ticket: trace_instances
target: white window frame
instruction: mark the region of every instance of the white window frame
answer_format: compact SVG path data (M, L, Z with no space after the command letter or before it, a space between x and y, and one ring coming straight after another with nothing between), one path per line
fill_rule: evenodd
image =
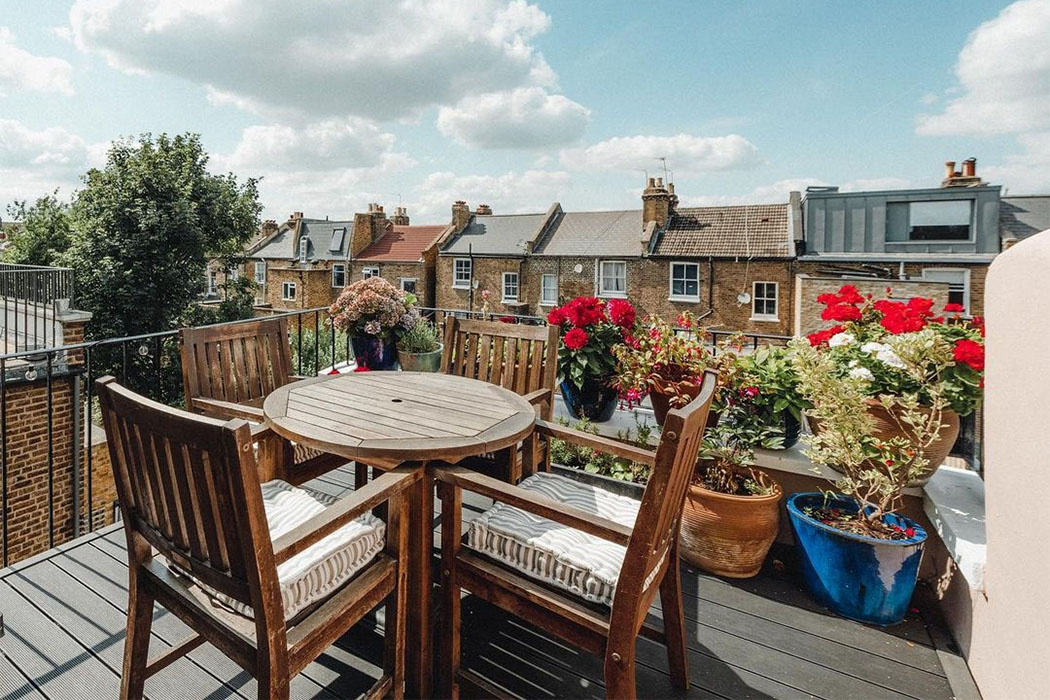
M266 265L265 261L256 261L254 264L254 278L257 284L266 284Z
M669 301L700 303L700 282L699 263L684 261L672 261L669 265ZM696 295L681 294L677 295L674 293L675 271L675 266L683 266L692 267L696 272L695 280L697 292ZM680 279L684 282L689 281L684 277Z
M752 282L751 316L750 320L754 321L769 322L779 322L779 312L780 308L779 297L779 283L775 281L761 280ZM773 285L774 295L773 299L775 304L776 314L757 314L755 311L755 306L759 298L757 290L759 284L766 285ZM768 300L768 297L763 296L763 300Z
M299 254L298 259L300 263L306 263L308 256L308 239L304 236L299 239Z
M372 277L380 277L380 268L375 266L371 266L367 267L362 267L362 279L368 279Z
M409 278L399 278L399 288L404 292L408 292L405 288L405 282L412 282L418 289L418 278L411 277ZM413 290L412 294L417 294Z
M471 285L473 278L472 260L469 258L453 258L453 274L452 287L456 289L469 289ZM461 280L460 269L461 264L465 264L466 268L466 280Z
M213 296L217 294L217 275L215 269L208 269L206 273L206 296Z
M556 306L558 299L558 275L548 273L541 275L541 291L539 304L542 306ZM546 282L553 279L553 290L554 294L552 299L546 296L547 288Z
M502 282L501 287L503 303L514 303L518 302L520 293L520 276L518 272L514 271L506 271L502 273ZM508 288L508 279L511 275L514 279L513 286L514 293L512 297L507 294Z
M963 297L964 315L970 315L971 309L971 271L967 268L939 267L923 268L922 273L922 279L931 281L942 282L947 281L926 276L927 272L961 274L963 275ZM948 282L949 286L953 283Z
M294 301L297 297L297 284L293 281L286 281L282 283L282 300L287 301Z
M627 264L626 260L598 260L596 273L597 277L597 296L605 298L627 298L628 283ZM624 288L622 291L616 290L605 290L605 284L606 278L604 274L604 266L608 264L616 264L623 265L623 274Z
M346 286L347 274L346 264L342 263L334 263L332 267L331 284L332 288L342 288ZM342 284L336 284L336 275L337 271L340 271L342 275Z
M226 270L226 281L227 283L235 281L239 279L241 271L239 266L233 266Z

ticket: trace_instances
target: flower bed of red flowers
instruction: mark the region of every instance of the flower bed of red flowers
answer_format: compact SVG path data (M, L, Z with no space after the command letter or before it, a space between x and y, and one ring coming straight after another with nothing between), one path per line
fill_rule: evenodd
M615 359L614 348L618 345L632 342L636 316L635 308L627 300L613 299L607 302L595 297L578 297L550 311L547 318L549 324L560 327L562 340L558 356L559 381L569 381L581 388L587 379L606 381L615 371Z
M890 298L893 289L887 288L885 298L874 299L872 295L863 295L852 285L846 284L835 293L823 293L816 300L824 306L821 317L835 325L806 336L812 346L826 348L835 353L843 369L868 380L871 395L917 392L921 397L924 389L902 371L902 361L886 343L889 338L928 331L950 344L951 356L946 365L927 381L944 382L946 396L953 410L962 415L972 412L979 401L983 382L984 360L984 324L982 318L965 319L962 305L948 303L938 315L930 298L914 297L904 300Z

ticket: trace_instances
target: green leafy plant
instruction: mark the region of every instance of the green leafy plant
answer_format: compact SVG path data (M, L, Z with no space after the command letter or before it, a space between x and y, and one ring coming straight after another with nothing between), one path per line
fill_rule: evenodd
M434 352L440 349L441 345L439 333L434 323L428 320L420 318L415 324L401 335L397 344L398 350L405 353L420 354Z
M670 408L678 408L687 404L691 397L682 391L686 383L695 384L712 363L714 357L709 347L704 343L704 332L694 332L695 318L690 312L685 312L676 320L684 332L679 333L672 324L657 316L647 316L631 338L615 349L617 374L616 384L621 396L629 406L638 404L655 386L670 397Z
M559 381L567 381L582 389L586 381L605 381L616 372L616 349L632 339L632 333L635 322L635 309L627 300L614 299L607 302L594 297L578 297L564 305L553 309L547 316L548 323L559 327L561 334L561 343L558 354L558 367Z
M633 462L577 444L553 438L550 445L552 461L561 465L621 480L644 484L648 479L651 468L647 465ZM631 438L629 429L618 434L620 440L651 450L648 440L652 428L638 423L636 436ZM589 420L581 419L570 427L583 432L598 435L598 430ZM558 423L569 426L569 422L564 419L557 419Z
M701 445L694 483L712 491L733 495L770 495L775 487L764 475L753 469L755 447L774 449L780 446L784 435L779 427L754 420L748 405L740 401L729 401L721 413L719 423L706 429Z

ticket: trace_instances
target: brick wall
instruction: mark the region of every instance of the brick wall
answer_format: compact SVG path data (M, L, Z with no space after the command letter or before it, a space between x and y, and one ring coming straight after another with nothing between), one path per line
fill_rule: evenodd
M948 298L948 288L946 283L917 280L856 279L833 277L817 277L805 274L801 274L796 277L796 303L794 308L795 324L800 335L807 335L830 324L819 317L825 306L816 301L817 296L829 292L834 293L845 284L853 284L862 295L871 294L877 297L885 296L887 286L893 289L893 298L907 298L913 296L920 296L934 299L934 309L943 308Z
M970 284L970 315L984 316L984 298L985 280L989 265L985 264L962 265L958 264L938 264L928 263L926 264L905 264L905 274L910 277L921 279L923 268L941 269L962 269L969 270Z
M434 307L434 267L421 262L391 262L360 260L350 263L348 284L363 278L363 269L368 268L379 268L380 276L395 286L400 289L400 279L405 278L416 278L416 294L420 306ZM334 290L338 292L343 290Z

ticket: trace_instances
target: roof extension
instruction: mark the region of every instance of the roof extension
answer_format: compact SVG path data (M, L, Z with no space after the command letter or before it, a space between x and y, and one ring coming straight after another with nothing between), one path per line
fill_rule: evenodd
M750 257L767 258L792 257L794 252L788 229L788 204L757 204L749 205L685 208L679 208L671 218L664 231L660 233L651 255L665 257Z

